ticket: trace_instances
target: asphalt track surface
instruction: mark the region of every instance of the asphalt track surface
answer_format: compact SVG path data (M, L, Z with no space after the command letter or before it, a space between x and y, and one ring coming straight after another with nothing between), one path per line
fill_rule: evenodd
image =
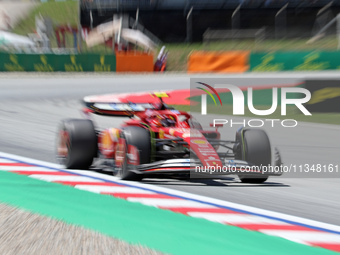
M14 75L0 75L0 151L55 163L54 152L55 134L59 121L64 118L80 118L80 100L86 95L145 91L189 88L189 76L182 74L146 76L142 75L134 76L110 75ZM240 183L237 178L228 177L221 180L199 180L185 181L162 179L145 179L146 183L206 196L292 215L333 224L340 225L339 213L340 209L340 178L286 178L282 177L269 178L266 183L260 185ZM340 127L331 125L303 124L297 128L287 131L280 128L268 130L273 143L280 149L285 164L303 164L307 163L340 164ZM334 73L290 74L284 74L219 76L227 79L229 83L241 86L251 85L256 86L276 84L288 84L297 83L308 77L340 78L340 74ZM101 127L118 126L122 118L98 118ZM234 129L225 130L226 137L234 138ZM196 77L208 77L204 75Z

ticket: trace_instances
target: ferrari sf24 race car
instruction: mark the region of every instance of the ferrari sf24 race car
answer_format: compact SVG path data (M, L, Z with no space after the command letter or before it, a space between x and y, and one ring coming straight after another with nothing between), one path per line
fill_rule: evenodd
M115 175L125 180L141 180L146 177L168 177L172 178L181 177L187 178L192 177L208 178L223 175L237 175L242 182L251 183L264 183L270 175L281 175L281 171L263 171L264 167L281 165L281 158L277 148L272 148L268 136L264 130L245 127L240 128L236 133L235 141L222 140L220 132L216 129L212 131L204 130L191 114L183 111L178 111L164 103L163 98L168 96L164 93L155 93L150 95L150 102L141 103L123 102L103 102L90 100L85 98L83 111L89 118L79 119L66 119L61 122L57 135L57 160L68 169L88 169L95 165L110 170ZM97 129L90 117L91 114L114 117L129 117L119 128L108 128L103 130Z

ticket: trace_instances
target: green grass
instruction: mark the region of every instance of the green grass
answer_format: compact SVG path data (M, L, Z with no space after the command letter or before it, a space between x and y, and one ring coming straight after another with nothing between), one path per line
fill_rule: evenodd
M73 27L77 27L79 20L79 5L78 1L69 0L64 2L57 2L49 0L50 1L39 4L28 16L28 17L21 21L13 30L14 33L25 35L36 32L35 17L41 14L43 18L46 17L51 19L53 23L53 27L69 25ZM99 45L92 48L87 48L85 41L82 41L82 51L87 52L104 53L108 54L112 53L112 49L108 48L103 45ZM73 48L74 41L72 33L65 33L66 41L66 48ZM54 31L51 40L51 44L52 48L57 48L57 42Z
M29 14L27 18L18 23L16 27L14 27L13 32L19 34L26 35L30 33L34 33L36 31L35 18L37 16L42 15L42 17L46 17L50 18L53 22L53 26L56 27L60 25L70 25L76 28L79 21L79 17L78 10L79 6L78 1L74 1L56 2L51 1L49 2L41 3ZM66 34L66 45L71 48L73 47L73 36L70 34ZM51 41L52 47L56 47L57 43L53 32L53 38Z
M40 14L44 17L48 17L52 19L54 26L61 25L65 25L69 24L72 26L77 26L79 20L78 9L78 1L66 1L64 2L47 2L39 4L29 15L28 17L23 20L14 28L14 32L20 34L26 35L28 33L32 33L36 30L35 21L35 17Z

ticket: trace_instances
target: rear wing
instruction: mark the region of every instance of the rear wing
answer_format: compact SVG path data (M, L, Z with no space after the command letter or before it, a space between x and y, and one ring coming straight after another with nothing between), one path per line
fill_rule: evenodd
M85 108L82 110L86 114L91 113L99 115L107 116L132 117L136 113L145 111L148 109L152 109L165 110L162 108L169 108L163 103L163 99L170 96L165 92L159 91L150 93L146 92L117 94L97 96L89 96L84 98L83 103L85 104ZM130 102L135 101L136 103Z
M148 109L154 109L154 108L153 104L147 103L116 103L94 102L88 102L84 101L85 107L83 110L84 113L91 113L104 116L121 117L131 117L135 115L135 113L139 112L143 112L147 110Z

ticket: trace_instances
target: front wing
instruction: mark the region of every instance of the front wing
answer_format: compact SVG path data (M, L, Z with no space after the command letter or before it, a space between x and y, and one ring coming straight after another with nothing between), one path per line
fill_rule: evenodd
M278 176L282 175L282 166L256 166L252 165L245 161L239 160L225 160L223 167L208 166L208 167L202 165L199 160L189 159L168 159L170 160L158 161L153 163L141 165L130 171L140 174L167 174L186 173L202 175L249 175L260 176L258 175L271 176Z

